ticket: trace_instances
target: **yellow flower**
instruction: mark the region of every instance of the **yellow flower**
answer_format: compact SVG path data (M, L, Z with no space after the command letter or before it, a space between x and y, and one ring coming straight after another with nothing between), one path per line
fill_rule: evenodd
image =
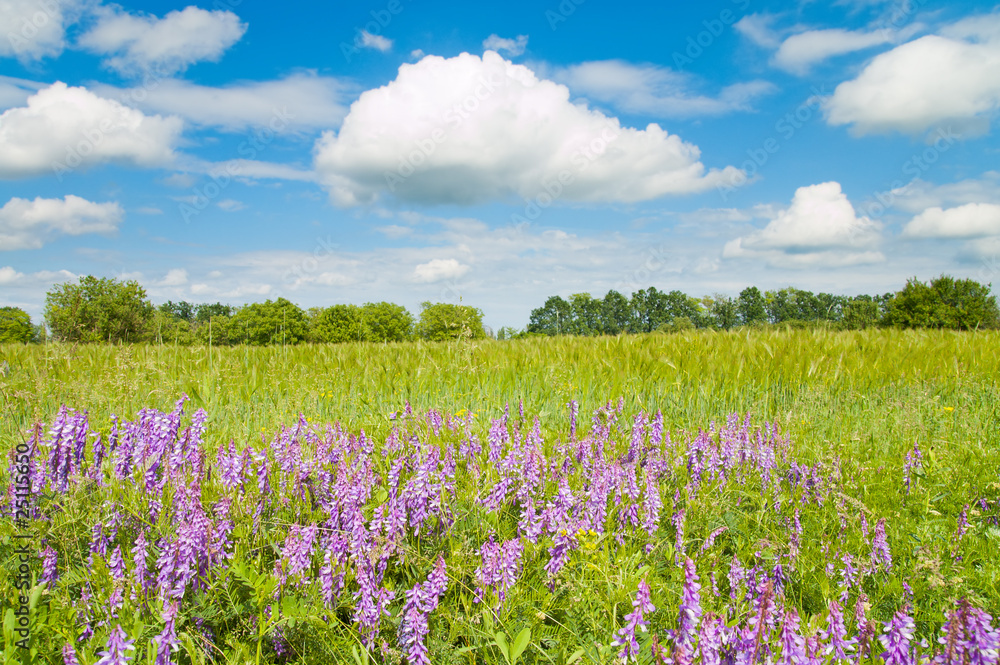
M954 411L954 407L946 406L941 408L946 412L950 412Z

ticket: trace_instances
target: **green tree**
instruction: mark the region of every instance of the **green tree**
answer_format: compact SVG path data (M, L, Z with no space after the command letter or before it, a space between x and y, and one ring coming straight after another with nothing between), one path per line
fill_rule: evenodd
M167 311L161 306L154 314L153 319L149 327L148 340L158 343L178 344L186 346L193 344L196 338L189 321Z
M878 325L880 318L879 304L871 296L863 295L851 298L843 308L841 319L843 327L849 330L860 330Z
M310 320L310 338L314 341L324 343L339 343L353 341L366 341L368 337L367 332L362 324L362 312L359 306L348 304L339 304L321 310L317 315Z
M182 301L175 303L172 301L168 301L159 306L159 311L169 315L180 320L190 322L194 321L195 315L195 305L186 301Z
M738 301L730 297L721 294L717 294L712 300L709 315L713 326L723 330L729 330L735 327L739 324L739 316Z
M195 306L194 311L195 321L201 324L206 323L214 317L231 317L235 312L235 308L231 306L220 303L212 304L200 304Z
M255 345L280 344L295 344L306 339L308 332L308 322L305 312L300 308L286 299L280 297L276 300L250 304L238 310L232 317L228 327L229 338L232 343L245 343Z
M35 336L35 331L28 313L19 308L10 306L0 307L0 343L24 343L31 342Z
M153 317L154 308L146 297L146 292L137 282L130 280L125 282L109 278L97 278L89 275L80 278L79 284L63 283L56 286L46 294L45 319L54 337L63 341L78 342L99 342L106 341L116 343L140 341L146 334Z
M951 276L943 275L926 284L914 278L909 280L904 288L896 294L888 306L884 320L888 325L904 328L942 328L966 330L985 328L996 328L1000 323L1000 315L996 298L990 294L991 284L984 285L969 279L957 280Z
M628 299L620 293L611 289L605 296L601 304L602 333L613 335L631 332L632 314L630 304Z
M602 301L594 299L589 293L579 293L571 295L569 300L572 316L569 333L584 336L592 336L600 334L603 329L603 310Z
M574 326L572 307L568 302L559 296L550 296L542 307L532 310L526 332L550 335L570 334Z
M362 306L360 312L368 340L374 342L398 342L412 339L414 324L414 317L404 306L386 302L378 303L367 303Z
M746 288L741 291L737 300L737 308L741 323L748 326L759 325L767 322L768 316L765 299L763 295L756 286L752 286Z
M430 341L442 341L456 339L481 339L487 337L482 322L482 312L470 306L445 303L437 303L423 302L419 320L417 324L417 334L420 338Z

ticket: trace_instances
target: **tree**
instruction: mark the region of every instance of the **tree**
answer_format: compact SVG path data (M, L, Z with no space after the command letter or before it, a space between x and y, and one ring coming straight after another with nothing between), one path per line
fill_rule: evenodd
M878 325L880 319L879 304L870 296L862 295L851 299L844 307L841 319L843 326L849 330L857 330L864 329Z
M186 301L182 301L175 303L171 301L167 301L159 306L159 311L180 320L190 322L194 321L195 313L195 306L191 303Z
M547 335L555 335L568 334L573 326L572 306L559 296L551 296L546 301L544 305L531 311L527 332L532 333L539 333Z
M196 305L194 309L195 313L195 321L201 324L207 323L214 317L231 317L236 311L232 306L219 303L213 304L202 304Z
M0 307L0 343L27 343L32 341L35 335L29 314L22 309L10 306Z
M161 306L154 314L147 336L149 340L158 343L168 343L188 346L195 342L195 338L189 321L178 316Z
M414 318L403 306L386 302L367 303L362 306L360 312L368 340L374 342L396 342L410 340L413 334Z
M295 344L306 339L308 332L308 322L304 311L286 299L280 297L274 301L269 300L264 303L253 303L238 310L231 320L228 327L230 341L236 343L241 342L254 345L281 344Z
M957 280L951 276L943 275L926 284L914 278L910 279L902 290L898 292L888 305L884 320L888 325L904 328L942 328L968 330L983 328L994 328L1000 325L1000 314L995 297L990 294L991 285L980 284L970 279Z
M45 319L53 335L60 340L74 342L100 342L127 343L141 340L146 333L153 316L154 307L147 299L145 291L137 282L130 280L124 282L109 278L97 278L89 275L80 278L78 284L66 283L58 284L46 294Z
M602 302L602 330L604 334L616 335L631 332L632 314L629 300L620 293L611 289L605 296Z
M603 327L603 311L602 301L592 298L589 293L577 293L570 296L570 305L572 313L572 322L569 332L576 335L591 336L601 334Z
M469 306L446 303L437 303L423 302L417 329L418 336L429 341L442 341L456 339L481 339L486 337L482 322L482 311Z
M368 339L367 333L362 324L362 312L359 306L347 304L339 304L321 310L310 322L310 336L313 341L324 343L339 343L353 341L364 341Z
M765 298L757 287L751 286L741 291L737 300L737 308L742 324L751 326L763 324L767 322L768 316Z
M718 328L725 330L730 330L739 324L739 313L737 300L721 294L716 294L712 302L709 312L713 325Z

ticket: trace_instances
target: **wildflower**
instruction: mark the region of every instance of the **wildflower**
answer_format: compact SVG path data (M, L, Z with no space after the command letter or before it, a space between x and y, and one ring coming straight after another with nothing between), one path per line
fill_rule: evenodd
M406 601L401 612L402 620L399 630L399 643L405 649L408 662L412 665L430 665L424 640L429 631L428 622L428 615L437 607L440 595L446 590L447 582L445 563L443 557L439 555L435 568L430 573L426 582L416 585L406 592Z
M806 661L805 640L800 631L800 620L797 612L794 608L785 612L781 633L781 641L782 649L778 665L798 665Z
M636 660L639 652L639 646L636 640L636 629L646 632L648 624L644 614L655 612L655 608L650 599L650 590L644 577L639 583L636 596L632 603L633 611L624 617L626 624L617 633L611 644L615 646L623 646L618 655L619 659L629 659Z
M896 613L891 621L885 624L886 633L878 638L885 650L881 655L886 665L914 665L916 661L911 645L915 629L915 623L906 613L904 609Z
M848 639L841 606L832 599L829 604L829 611L827 619L827 628L822 635L828 644L826 651L826 655L833 655L835 659L844 660L848 658L847 652L852 651L856 642L855 638Z
M40 582L48 582L50 588L59 577L57 565L58 554L51 546L47 545L43 551L43 573Z
M693 649L697 633L697 629L702 613L700 602L700 586L694 562L691 558L687 558L685 564L685 581L680 608L680 627L677 641Z
M872 544L871 560L873 568L877 569L880 563L884 568L885 572L891 571L892 567L892 559L887 540L885 529L885 518L880 518L876 526Z
M996 665L1000 660L1000 630L993 628L991 615L981 610L969 607L966 627L968 638L965 644L966 651L969 656L970 665Z
M63 657L64 665L79 665L79 661L74 647L69 642L63 646Z
M110 632L106 646L106 650L99 652L100 658L94 665L125 665L132 658L125 654L130 650L135 650L134 641L127 639L127 635L119 623L115 628Z

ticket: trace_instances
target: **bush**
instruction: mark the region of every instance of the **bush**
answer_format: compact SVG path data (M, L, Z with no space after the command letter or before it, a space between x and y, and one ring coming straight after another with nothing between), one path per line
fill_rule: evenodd
M30 316L24 310L14 307L6 306L0 308L0 343L24 343L31 342L35 336L35 331L31 323Z
M938 328L968 330L999 327L1000 315L995 297L990 294L991 285L980 284L970 279L957 279L943 274L926 285L915 278L909 280L903 290L899 291L889 304L885 318L886 325L904 328Z
M245 343L253 345L282 344L295 344L306 339L308 334L308 322L304 311L296 305L283 298L279 298L275 301L268 300L264 303L255 303L246 306L237 311L230 321L228 327L229 343Z
M66 283L58 284L46 294L45 319L54 337L62 341L77 342L102 342L123 343L141 341L148 332L153 316L154 308L147 299L145 290L136 282L131 280L124 282L109 278L97 278L89 275L80 278L79 284Z
M444 303L436 303L424 302L417 327L417 336L429 341L442 341L456 339L481 339L487 337L482 322L482 311L469 306Z

